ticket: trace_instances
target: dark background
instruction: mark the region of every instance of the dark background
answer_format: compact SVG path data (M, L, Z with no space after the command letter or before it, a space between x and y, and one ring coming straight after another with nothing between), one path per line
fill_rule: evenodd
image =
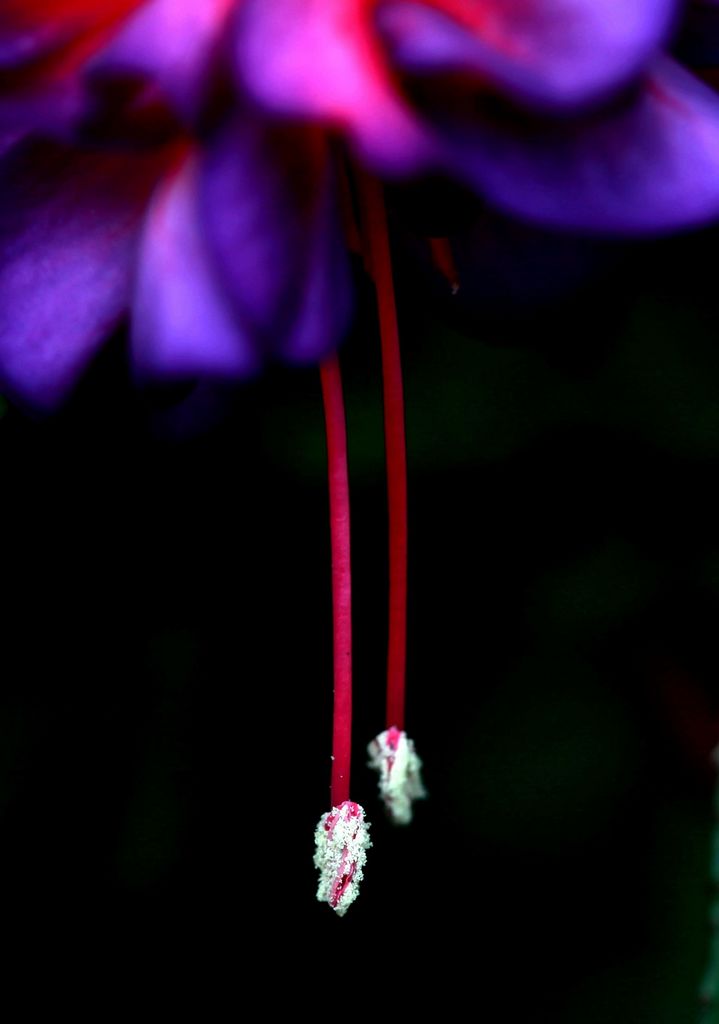
M408 728L423 758L430 797L409 829L394 830L382 820L362 748L383 725L386 585L386 525L378 344L370 290L364 282L355 330L343 349L353 494L355 664L354 797L368 808L374 841L360 898L342 921L314 900L313 829L328 804L331 715L331 609L322 409L317 371L276 369L237 389L137 389L130 378L123 335L114 337L65 409L43 421L5 402L0 427L4 540L0 736L0 908L15 941L66 949L68 932L78 930L101 959L169 965L181 987L180 962L209 963L230 988L259 992L264 969L278 978L274 998L308 999L334 1013L345 994L357 1008L414 1011L436 997L447 1014L467 1001L482 1019L670 1024L693 1020L707 942L708 875L719 609L719 348L717 338L716 232L621 247L568 242L477 212L473 228L452 238L463 279L457 298L429 268L421 239L407 236L401 210L394 220L407 397L411 516ZM379 984L390 984L397 1001L388 1007Z

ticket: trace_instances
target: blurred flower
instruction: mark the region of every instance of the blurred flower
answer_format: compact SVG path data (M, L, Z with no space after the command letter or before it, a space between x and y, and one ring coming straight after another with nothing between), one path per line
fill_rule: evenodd
M14 397L43 409L61 403L110 331L129 313L134 364L140 372L167 378L245 378L271 359L323 364L347 331L352 313L351 252L360 252L376 287L382 340L390 528L390 643L387 728L370 747L387 810L396 822L409 821L412 800L424 796L416 753L403 730L407 536L403 398L390 246L380 180L439 175L463 184L501 210L550 227L619 236L697 226L719 216L719 102L712 91L662 54L679 4L671 0L458 0L118 0L98 6L83 0L9 0L0 9L0 378ZM333 793L333 807L316 828L318 896L342 915L355 897L369 845L362 807ZM330 476L344 475L341 554L349 567L349 527L345 441L339 458L330 461ZM348 688L338 720L348 764L351 700ZM431 251L453 284L452 253L435 237ZM349 571L339 612L351 625ZM336 629L335 646L351 668L350 647ZM341 389L336 360L331 360L337 408Z
M638 0L620 7L608 0L535 0L507 3L491 0L471 4L448 0L383 0L337 4L336 0L284 0L271 4L248 0L240 7L237 70L250 93L270 112L337 125L349 136L358 154L386 173L418 169L444 172L464 183L502 210L552 227L613 234L662 231L703 223L719 214L717 176L719 105L714 94L661 54L679 10L674 2Z
M549 225L616 233L664 230L703 222L719 214L719 104L710 91L656 54L668 35L677 6L670 0L630 0L619 11L611 0L533 0L529 3L462 4L452 0L272 0L213 0L199 7L188 0L119 0L103 5L12 0L0 15L0 127L6 152L0 165L0 302L0 371L7 390L34 404L51 408L64 397L113 324L130 308L134 361L141 370L162 376L244 376L270 357L309 362L320 359L343 338L352 311L350 269L331 135L343 135L357 161L383 177L440 172L459 178L499 207ZM23 138L37 133L79 140L70 149L54 149ZM115 138L114 155L101 158L86 145ZM129 175L137 186L114 186Z
M92 69L93 89L85 86L74 129L81 140L74 147L37 143L36 134L13 139L1 163L0 252L0 366L6 388L18 398L49 409L62 400L110 330L130 307L134 360L139 370L167 377L216 376L241 377L253 372L267 356L314 362L333 348L346 330L351 309L349 263L341 227L328 141L321 133L271 125L223 104L217 123L194 141L177 123L173 132L157 137L157 117L148 136L148 120L124 119L122 143L131 127L134 146L122 146L103 156L87 147L87 135L96 135L98 98L112 97L112 116L118 115L119 84L130 74L120 55L144 23L130 19L124 34L101 52L114 71ZM137 17L156 17L150 48L161 50L173 72L170 83L157 73L174 101L173 80L185 85L189 106L192 80L200 91L211 75L198 72L205 52L199 23L205 21L208 48L228 3L208 5L200 17L187 4L145 4ZM144 98L156 85L134 82L132 110L148 108ZM77 96L77 66L67 75ZM185 54L182 76L173 59ZM34 63L26 68L32 81Z

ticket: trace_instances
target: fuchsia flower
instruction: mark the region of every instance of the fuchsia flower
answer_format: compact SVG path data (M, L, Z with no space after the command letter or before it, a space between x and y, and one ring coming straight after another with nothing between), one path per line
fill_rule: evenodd
M404 731L407 580L407 495L402 378L389 237L380 177L398 179L427 172L453 176L505 211L557 227L628 234L691 226L719 217L719 102L711 91L661 55L676 13L674 0L368 0L121 0L109 4L0 1L0 377L14 397L49 410L63 400L112 328L129 312L134 363L142 373L168 377L246 377L271 358L320 364L327 427L333 579L335 699L331 805L317 829L319 896L342 915L356 893L367 849L363 810L349 799L352 706L350 528L345 426L339 363L333 352L348 328L353 304L350 251L360 252L376 287L382 349L389 506L390 568L386 728L370 747L387 808L396 821L409 822L412 801L423 795L418 759ZM435 239L435 260L451 269L451 252Z
M124 199L112 185L113 175L144 178L151 160L125 152L101 162L85 150L9 152L0 167L2 252L0 294L8 326L0 332L0 372L6 391L49 408L61 401L121 314L131 311L134 361L141 371L167 376L246 376L271 357L311 363L327 354L343 336L352 313L350 271L329 131L346 138L355 157L381 175L437 170L454 175L503 208L551 225L615 232L652 231L695 224L719 214L719 106L712 92L657 56L677 12L671 0L563 0L459 3L455 0L212 0L200 6L185 0L116 0L109 4L4 1L0 8L0 129L11 141L30 132L96 137L104 112L112 129L124 103L121 142L152 143L155 181ZM65 273L69 235L83 238L83 278ZM49 197L42 187L59 161L67 169ZM175 118L173 159L167 151L171 121L158 117L159 101ZM118 278L111 301L96 279ZM86 201L77 204L72 182L82 179ZM122 245L113 226L120 215L124 226ZM33 281L31 303L18 283ZM43 247L31 225L44 222Z

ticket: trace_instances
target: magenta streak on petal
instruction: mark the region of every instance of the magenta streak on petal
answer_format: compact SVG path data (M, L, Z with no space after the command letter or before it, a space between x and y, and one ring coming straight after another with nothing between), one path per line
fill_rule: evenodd
M646 80L645 89L648 97L652 97L659 105L663 105L681 117L693 118L693 112L689 106L677 95L671 92L662 82L658 76L652 75Z

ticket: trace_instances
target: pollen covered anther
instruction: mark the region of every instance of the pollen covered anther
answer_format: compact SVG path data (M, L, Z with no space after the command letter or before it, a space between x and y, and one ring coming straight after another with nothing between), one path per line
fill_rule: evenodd
M379 777L379 792L389 818L395 824L409 824L412 819L414 801L427 796L421 777L422 762L415 750L414 745L405 732L395 727L391 727L378 735L368 746L369 766L377 770Z
M327 903L342 917L358 895L359 884L363 877L363 869L366 862L366 851L372 845L368 833L369 827L362 807L349 799L322 816L315 831L315 846L314 865L321 872L316 896L319 901Z

